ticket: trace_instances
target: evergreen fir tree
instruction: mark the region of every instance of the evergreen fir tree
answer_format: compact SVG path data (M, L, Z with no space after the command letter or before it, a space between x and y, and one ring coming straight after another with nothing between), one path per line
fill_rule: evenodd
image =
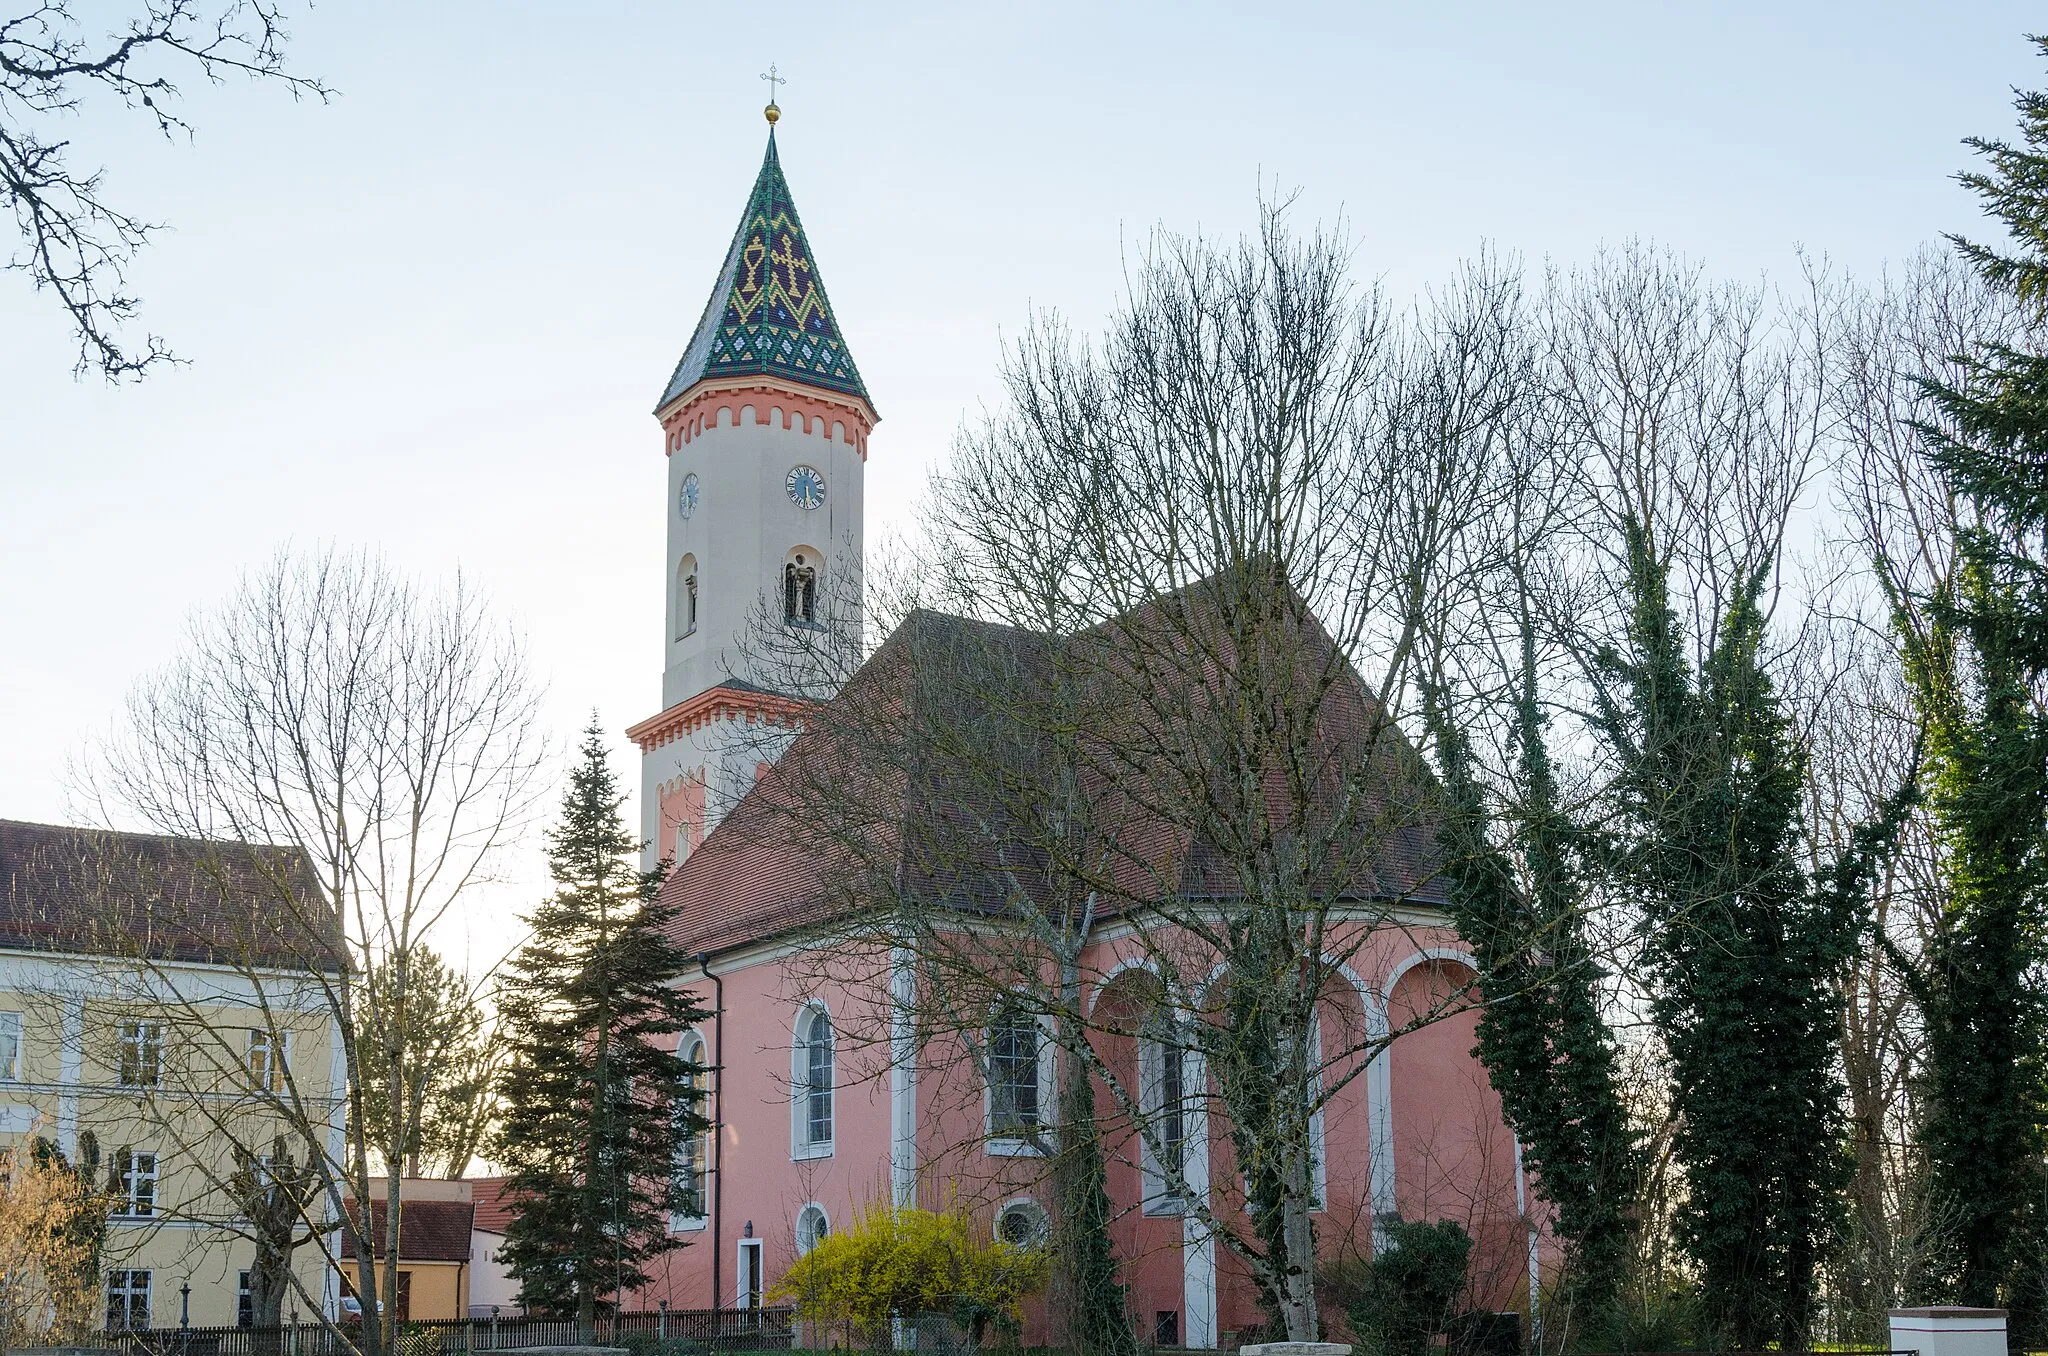
M2031 337L2025 348L1993 341L1961 357L1961 383L1922 380L1939 417L1919 426L1934 460L1973 512L1956 543L1955 574L1942 596L1922 601L1933 625L1923 633L1898 626L1927 731L1929 801L1949 891L1918 973L1907 970L1928 1025L1928 1117L1922 1135L1939 1204L1957 1221L1947 1238L1944 1299L2012 1309L2015 1338L2038 1341L2048 1329L2042 1270L2048 1259L2043 1163L2048 1106L2040 1047L2048 1026L2043 987L2048 911L2048 729L2038 712L2048 668L2048 504L2048 356ZM2008 250L1949 237L1990 286L2014 297L2035 327L2048 315L2048 94L2018 95L2022 145L1973 138L1967 143L1987 158L1988 170L1959 176L2012 237Z
M674 914L657 903L662 871L641 873L630 860L640 845L624 828L620 810L624 798L610 769L600 727L592 719L557 827L547 835L555 893L528 919L534 935L515 960L499 1006L510 1059L502 1085L504 1108L497 1148L515 1210L501 1255L520 1286L521 1303L544 1312L575 1315L588 1331L601 1299L647 1284L646 1261L681 1245L667 1230L676 1148L707 1127L689 1080L699 1070L664 1047L707 1014L674 983L691 969L691 959L665 933Z
M1634 1227L1630 1206L1637 1148L1620 1094L1615 1041L1601 1011L1601 969L1587 940L1580 873L1573 864L1579 834L1560 808L1536 681L1533 629L1524 622L1522 681L1514 719L1519 764L1504 843L1492 842L1486 793L1472 765L1468 742L1434 692L1428 693L1427 717L1436 741L1447 805L1440 835L1451 879L1451 917L1477 960L1481 997L1477 1050L1543 1195L1556 1209L1556 1230L1567 1256L1562 1289L1564 1324L1556 1335L1605 1320L1626 1278Z
M1689 1188L1678 1219L1681 1240L1700 1269L1707 1319L1717 1343L1743 1350L1805 1347L1813 1318L1817 1273L1834 1232L1849 1162L1842 1151L1835 981L1863 932L1872 864L1896 836L1905 792L1819 880L1807 880L1796 857L1805 764L1762 663L1761 575L1734 601L1716 644L1693 671L1668 597L1666 573L1642 524L1627 528L1629 626L1624 641L1600 657L1595 725L1618 768L1613 789L1622 818L1611 861L1619 886L1642 903L1655 1021L1671 1060L1676 1152Z

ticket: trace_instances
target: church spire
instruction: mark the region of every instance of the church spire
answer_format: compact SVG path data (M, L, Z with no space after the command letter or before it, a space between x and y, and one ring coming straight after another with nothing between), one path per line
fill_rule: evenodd
M767 376L857 399L872 408L831 308L779 162L773 123L780 110L770 103L770 136L761 168L718 279L692 339L656 406L657 413L701 381L728 377Z

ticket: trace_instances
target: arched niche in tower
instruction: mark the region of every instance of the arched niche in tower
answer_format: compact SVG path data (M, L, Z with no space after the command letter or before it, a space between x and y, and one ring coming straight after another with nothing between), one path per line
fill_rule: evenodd
M780 593L785 624L810 626L822 624L823 610L824 558L821 552L809 545L800 545L787 552L782 572Z
M694 553L685 553L678 563L674 598L675 602L674 636L676 640L681 640L693 634L697 628L699 613L699 573L697 559Z

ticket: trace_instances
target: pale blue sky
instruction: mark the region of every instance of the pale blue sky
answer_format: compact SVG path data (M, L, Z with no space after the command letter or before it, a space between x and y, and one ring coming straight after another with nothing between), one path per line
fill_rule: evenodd
M148 319L192 364L121 390L70 379L72 348L55 310L11 273L0 276L0 818L63 819L65 757L109 719L132 680L173 653L184 618L285 541L369 544L423 573L464 569L526 628L564 740L594 705L614 730L655 711L659 696L663 463L650 408L695 322L763 151L763 69L783 72L782 159L841 323L882 415L868 467L869 540L898 521L962 417L992 397L1000 336L1046 305L1090 326L1115 299L1124 245L1155 224L1233 234L1252 221L1260 180L1300 187L1303 218L1347 216L1362 274L1408 296L1485 243L1568 264L1629 236L1652 237L1731 277L1790 276L1800 245L1864 273L1978 217L1947 176L1966 162L1960 137L2011 129L2010 85L2048 82L2022 32L2048 22L2022 3L1644 4L965 5L329 3L297 19L293 64L339 89L325 108L241 84L189 90L197 143L165 146L133 115L89 109L74 130L117 203L170 224L135 273Z

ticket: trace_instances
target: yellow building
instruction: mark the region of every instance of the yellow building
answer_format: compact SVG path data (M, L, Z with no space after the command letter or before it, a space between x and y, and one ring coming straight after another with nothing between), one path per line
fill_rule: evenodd
M334 1160L343 1152L337 1028L330 1009L334 933L317 914L319 892L292 853L0 821L0 1152L45 1138L74 1165L92 1164L113 1205L102 1262L104 1311L111 1327L228 1326L249 1321L249 1278L266 1214L275 1238L290 1225L292 1286L285 1292L284 1319L336 1311L340 1289L320 1230L327 1206L289 1187L314 1159Z
M411 1321L448 1320L469 1318L471 1245L475 1211L469 1181L406 1178L400 1184L399 1255L397 1265L397 1318ZM375 1193L369 1236L380 1243L385 1236L387 1214L384 1196L389 1184L380 1181L371 1183ZM351 1264L356 1256L352 1232L343 1236L342 1255ZM386 1263L379 1257L376 1269L378 1294L382 1294Z

